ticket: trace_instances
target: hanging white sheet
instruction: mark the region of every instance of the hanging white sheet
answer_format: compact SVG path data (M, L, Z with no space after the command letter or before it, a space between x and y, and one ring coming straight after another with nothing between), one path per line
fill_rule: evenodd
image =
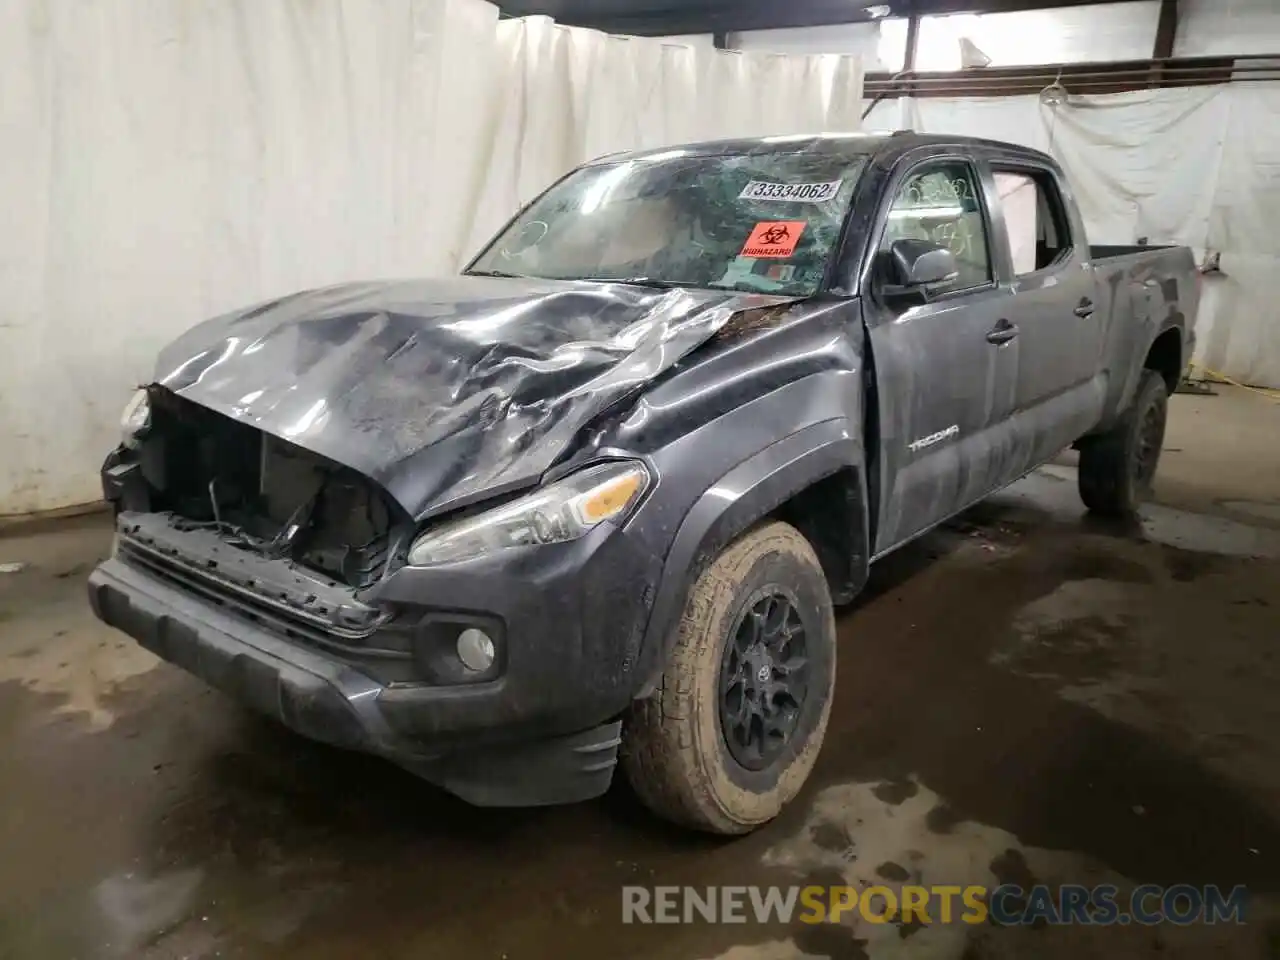
M497 8L480 0L156 0L148 2L9 0L0 4L0 459L0 514L25 513L98 499L97 467L118 436L117 417L133 388L148 377L157 348L194 323L216 313L297 290L346 280L451 273L521 204L577 163L603 152L743 133L858 128L862 74L856 57L724 53L698 45L613 37L537 19L499 22Z

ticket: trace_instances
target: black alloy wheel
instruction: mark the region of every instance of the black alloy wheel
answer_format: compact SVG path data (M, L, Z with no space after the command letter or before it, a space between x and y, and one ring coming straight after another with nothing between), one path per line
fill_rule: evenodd
M1105 432L1081 438L1077 445L1080 451L1078 482L1080 496L1089 510L1099 515L1132 519L1141 504L1150 497L1162 449L1168 415L1168 386L1160 372L1148 369L1143 371L1133 401L1117 421Z
M1155 475L1163 443L1167 407L1163 404L1150 404L1145 411L1138 431L1134 454L1134 478L1137 489L1144 492L1149 490Z
M782 586L772 585L762 588L748 600L725 649L721 667L719 717L724 740L732 758L747 770L762 770L776 761L790 744L808 692L809 678L805 628L793 597Z
M742 835L773 819L800 791L817 761L830 715L836 674L836 632L827 576L812 545L796 527L771 519L742 533L702 568L691 583L666 666L651 695L637 699L624 719L621 763L630 784L646 807L675 822L720 835Z

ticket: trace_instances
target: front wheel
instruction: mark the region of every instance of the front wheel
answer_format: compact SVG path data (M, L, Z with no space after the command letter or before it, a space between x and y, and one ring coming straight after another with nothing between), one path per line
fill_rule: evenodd
M688 826L718 834L743 834L774 818L798 792L812 770L826 730L835 679L835 624L826 579L811 545L794 527L775 521L751 531L729 546L698 578L689 593L673 651L654 696L634 703L624 723L623 769L640 799L659 815Z
M1163 377L1156 371L1145 369L1134 399L1121 421L1105 434L1089 438L1080 445L1078 484L1081 499L1091 511L1103 515L1120 517L1133 515L1141 503L1149 497L1163 444L1167 417L1168 389Z

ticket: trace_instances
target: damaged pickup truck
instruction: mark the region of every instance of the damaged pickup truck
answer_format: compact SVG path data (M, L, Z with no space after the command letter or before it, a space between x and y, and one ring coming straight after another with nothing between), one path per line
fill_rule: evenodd
M516 216L457 278L357 283L292 295L198 325L162 352L154 378L125 410L123 443L105 460L102 482L118 517L114 552L89 579L95 613L160 656L312 739L381 755L477 805L575 802L605 792L619 763L640 797L659 814L707 832L743 833L773 818L809 776L825 734L837 674L834 606L856 598L874 561L1072 446L1079 450L1079 493L1092 511L1131 513L1149 489L1161 448L1167 401L1189 356L1198 285L1186 248L1091 248L1067 183L1050 157L1004 143L906 133L726 141L602 158L568 174Z

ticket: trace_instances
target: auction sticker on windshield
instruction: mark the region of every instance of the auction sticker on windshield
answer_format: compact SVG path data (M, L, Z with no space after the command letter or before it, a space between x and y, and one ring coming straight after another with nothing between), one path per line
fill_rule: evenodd
M747 257L762 258L781 258L790 257L794 252L807 221L774 221L757 223L753 229L739 255Z
M801 183L787 184L753 180L749 182L740 194L739 199L822 203L835 197L842 183L841 180L818 183Z

